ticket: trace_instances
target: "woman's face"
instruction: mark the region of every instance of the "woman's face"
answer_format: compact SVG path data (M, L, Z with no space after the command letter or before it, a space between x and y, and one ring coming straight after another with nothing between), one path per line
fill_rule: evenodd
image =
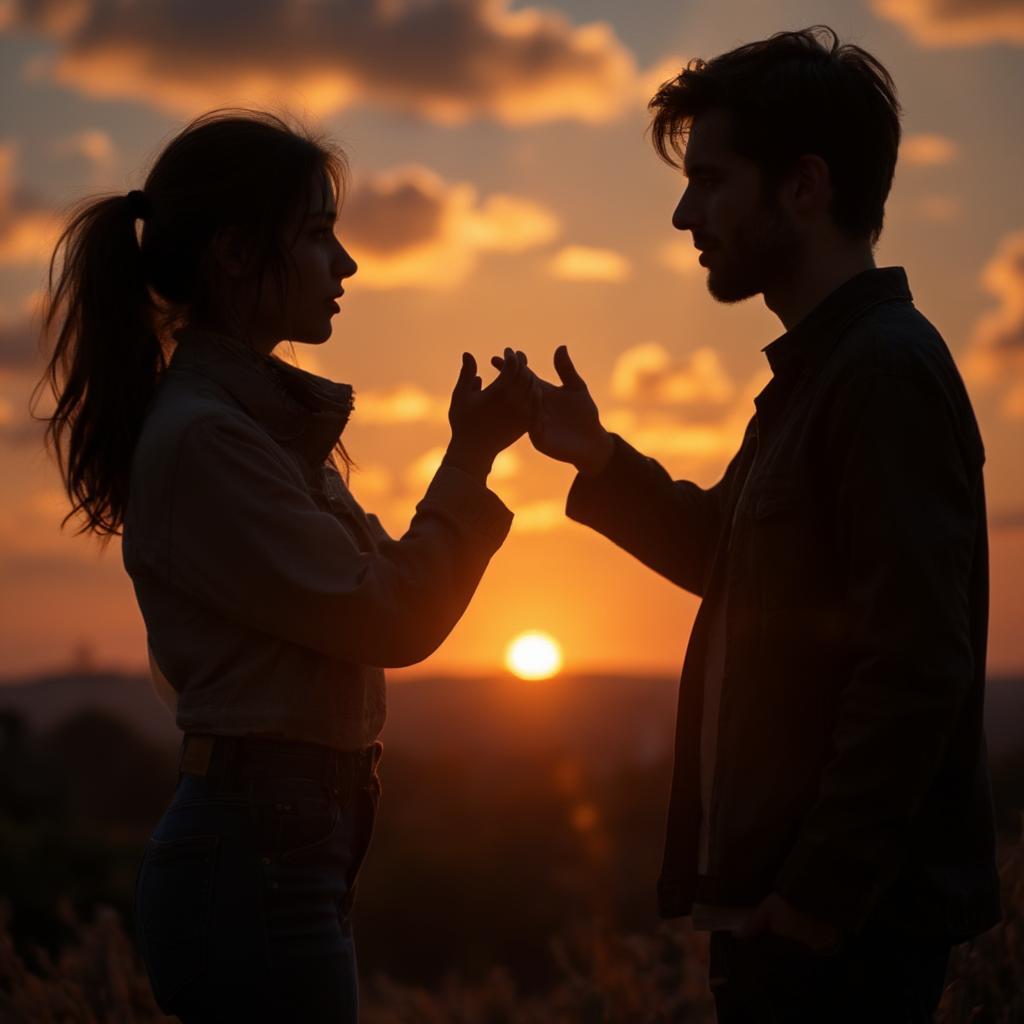
M330 181L319 169L312 180L308 214L304 221L292 220L287 238L295 238L288 255L285 295L281 296L272 275L265 282L265 295L256 319L268 328L270 348L282 339L322 345L331 335L331 320L339 311L339 302L343 292L342 281L356 273L357 265L333 233L337 212Z

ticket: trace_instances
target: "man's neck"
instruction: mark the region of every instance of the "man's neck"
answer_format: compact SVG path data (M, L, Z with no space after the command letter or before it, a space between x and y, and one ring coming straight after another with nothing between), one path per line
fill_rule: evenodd
M857 274L876 267L869 243L831 252L824 258L821 253L810 254L792 276L765 289L763 294L766 306L779 317L788 332L835 289Z

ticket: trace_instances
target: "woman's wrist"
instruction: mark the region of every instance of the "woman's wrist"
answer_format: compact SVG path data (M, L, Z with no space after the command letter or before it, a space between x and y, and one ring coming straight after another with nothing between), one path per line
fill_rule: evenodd
M485 483L491 470L495 455L482 450L479 445L459 439L453 438L450 442L441 463L453 466L467 473Z

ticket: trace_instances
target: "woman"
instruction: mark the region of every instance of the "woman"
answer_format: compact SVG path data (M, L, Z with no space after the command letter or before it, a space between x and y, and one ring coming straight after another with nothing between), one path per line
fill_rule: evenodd
M288 365L271 353L281 340L326 343L345 281L358 269L332 230L347 171L342 153L264 113L217 110L194 121L164 148L140 191L88 201L69 221L51 263L46 329L58 328L47 378L58 402L48 428L73 510L104 543L117 534L148 632L150 661L169 692L183 736L177 791L146 845L136 879L136 934L157 1002L187 1023L213 1020L356 1021L356 975L349 914L380 791L376 769L385 707L383 668L419 662L437 648L464 611L489 560L508 532L512 515L484 483L494 457L527 429L531 375L523 355L506 350L500 375L484 390L467 353L450 400L451 443L405 535L395 541L355 502L336 466L350 467L340 436L352 409L352 388Z

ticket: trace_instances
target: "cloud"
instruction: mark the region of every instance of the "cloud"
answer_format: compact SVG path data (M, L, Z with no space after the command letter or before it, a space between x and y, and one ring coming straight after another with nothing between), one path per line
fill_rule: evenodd
M982 270L980 278L983 287L999 301L997 307L985 313L977 322L971 336L963 363L964 374L979 387L1003 389L1001 412L1009 418L1024 418L1024 230L1018 230L1004 237L996 252Z
M900 25L916 42L928 47L971 46L1002 42L1020 45L1024 43L1024 6L1017 0L872 0L872 8L877 15Z
M42 372L44 361L39 342L40 337L38 321L32 317L26 315L15 319L0 319L0 378L9 374L17 374Z
M631 265L623 256L613 250L573 245L562 247L553 257L549 264L549 272L558 279L574 281L589 281L609 283L618 283L627 279L631 272Z
M565 514L565 499L553 499L530 502L514 509L514 517L511 531L521 533L543 533L564 527L569 521Z
M481 200L471 183L445 183L433 170L420 166L410 166L378 174L354 187L341 212L338 231L360 266L356 282L367 287L384 289L405 287L448 288L462 283L475 267L481 253L489 251L519 252L542 245L557 237L561 227L554 213L531 199L496 193Z
M641 452L656 458L683 457L694 459L713 459L733 455L742 436L742 429L737 434L728 423L686 423L673 413L650 415L623 408L615 408L601 418L607 429L622 436Z
M662 244L657 253L659 262L664 266L673 271L684 276L694 276L704 273L704 269L698 262L700 253L690 242L679 240Z
M407 111L448 124L486 116L515 126L564 118L597 123L617 115L634 96L637 79L634 57L605 22L575 26L560 12L530 6L510 9L509 0L364 0L358 3L310 3L299 0L265 0L255 5L233 0L211 4L193 0L125 4L116 0L9 0L4 8L6 27L40 32L55 39L59 49L42 73L93 97L142 100L178 114L222 105L226 97L260 103L297 96L310 112L322 116L360 103Z
M15 167L17 160L17 145L9 141L0 143L0 266L44 264L48 262L61 229L60 220L53 211L16 182Z
M919 133L905 137L900 146L900 157L905 163L929 166L946 164L955 159L959 151L957 144L947 137L936 134Z
M87 165L89 184L93 187L100 187L109 182L117 160L117 152L111 136L102 130L87 129L53 140L49 147L53 155L82 161Z
M685 362L676 361L664 346L652 342L632 346L619 356L613 368L610 386L612 396L619 401L652 404L687 404L702 403L719 404L727 402L733 397L735 389L732 380L722 366L716 351L708 346L693 351Z
M383 391L360 391L356 394L354 415L361 424L379 426L430 423L442 424L446 422L450 397L433 395L414 384L403 384Z

